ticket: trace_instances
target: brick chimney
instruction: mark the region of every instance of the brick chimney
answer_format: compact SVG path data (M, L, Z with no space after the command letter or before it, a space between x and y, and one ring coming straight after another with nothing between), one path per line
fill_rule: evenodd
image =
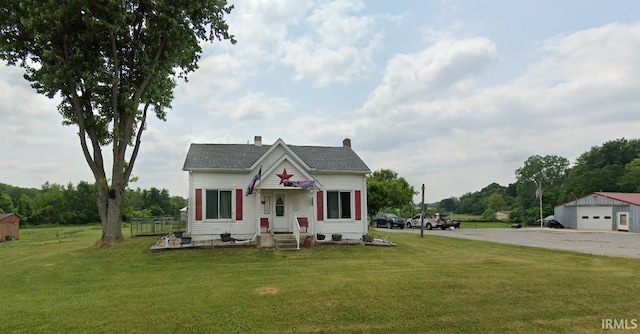
M260 136L254 136L254 144L257 146L262 146L262 137Z
M349 138L345 138L343 141L343 147L351 147L351 140Z

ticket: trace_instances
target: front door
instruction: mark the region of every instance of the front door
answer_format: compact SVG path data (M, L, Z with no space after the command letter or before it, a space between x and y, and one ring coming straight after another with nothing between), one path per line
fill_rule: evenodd
M618 213L618 230L621 231L629 231L628 214L629 213Z
M286 203L286 198L285 194L275 194L274 205L274 223L273 232L289 232L287 212Z

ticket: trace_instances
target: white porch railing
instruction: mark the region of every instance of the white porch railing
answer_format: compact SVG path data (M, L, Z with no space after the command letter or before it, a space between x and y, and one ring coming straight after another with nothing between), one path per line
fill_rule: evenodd
M296 240L296 244L298 251L300 248L300 237L301 229L297 216L294 215L294 233Z

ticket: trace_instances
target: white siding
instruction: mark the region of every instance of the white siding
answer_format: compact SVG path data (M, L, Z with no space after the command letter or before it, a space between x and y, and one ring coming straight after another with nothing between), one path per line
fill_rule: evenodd
M269 155L265 157L263 161L260 162L260 164L263 168L263 172L267 169L271 168L276 162L286 154L289 155L287 151L282 146L278 146L273 149L273 150ZM279 170L278 173L280 172Z
M234 237L239 238L251 237L257 231L256 204L255 193L249 196L245 196L246 188L254 175L253 173L200 173L194 172L191 176L191 189L189 207L189 226L188 231L195 240L207 240L219 238L219 234L226 232L230 232ZM212 189L232 191L232 201L231 205L232 213L231 219L224 219L210 220L206 219L204 207L206 206L206 190L212 190ZM196 210L195 207L195 189L202 189L203 195L203 206L202 221L195 221ZM236 221L236 189L242 189L243 195L242 202L243 212L241 221Z
M324 192L324 206L323 211L324 221L317 222L314 228L314 232L329 235L333 233L341 233L345 239L360 239L362 235L367 233L368 227L366 211L366 179L364 175L339 174L335 175L322 174L317 176L318 182L322 185ZM327 191L350 191L352 194L351 201L352 219L327 219ZM361 209L362 219L358 221L355 218L355 197L354 199L355 190L361 190Z
M259 218L268 218L272 225L274 220L274 195L277 191L286 194L287 206L287 221L292 232L295 216L308 218L310 224L308 233L342 233L344 239L360 239L368 230L367 213L366 176L362 174L343 174L313 173L304 167L282 147L276 147L273 152L262 161L255 171L247 172L191 172L189 179L190 186L188 218L188 231L195 240L207 240L219 238L219 233L230 232L234 238L248 238L259 232ZM224 220L207 220L205 214L207 189L228 190L232 191L232 218ZM351 193L351 219L327 219L327 191L347 191ZM291 181L296 181L317 179L316 187L312 189L302 189L294 187L283 187L277 174L281 174L285 167L288 174L293 174ZM195 221L196 212L195 205L195 189L202 189L203 221ZM246 188L260 167L262 167L263 176L251 195L245 196ZM241 221L236 221L236 189L242 189L243 216ZM317 221L317 191L323 191L323 221ZM356 220L355 195L356 190L360 191L361 213L361 220ZM266 197L270 198L267 203L261 204Z

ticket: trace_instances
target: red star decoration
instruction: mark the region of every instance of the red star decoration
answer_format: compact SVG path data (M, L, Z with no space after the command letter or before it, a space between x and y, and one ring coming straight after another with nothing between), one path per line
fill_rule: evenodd
M295 174L288 174L286 170L286 168L285 167L282 174L275 174L280 177L280 183L278 184L283 184L284 181L289 181L289 179Z

